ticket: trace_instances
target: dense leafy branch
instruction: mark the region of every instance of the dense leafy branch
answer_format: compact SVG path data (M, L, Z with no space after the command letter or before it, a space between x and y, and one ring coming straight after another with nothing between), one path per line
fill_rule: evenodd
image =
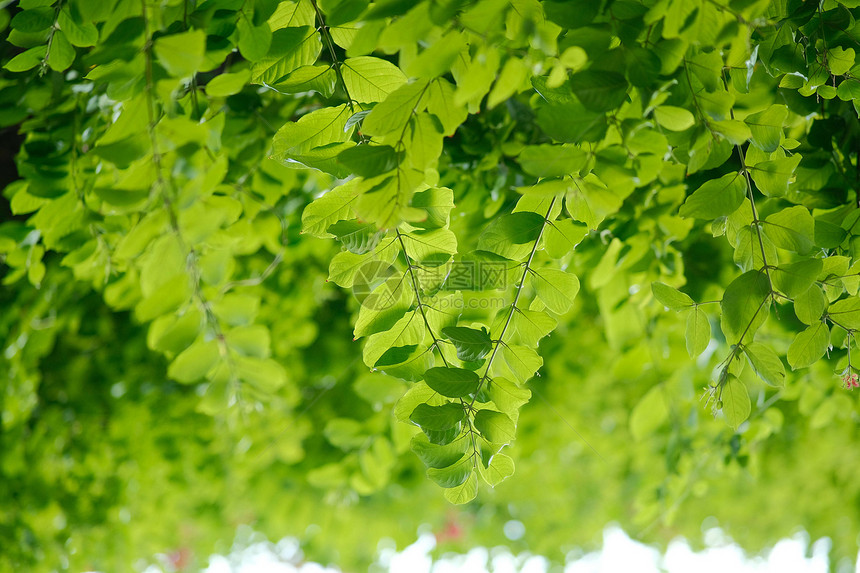
M473 542L496 544L499 525L517 519L526 525L522 548L556 556L612 519L656 542L669 531L701 533L701 517L718 514L728 526L754 514L763 531L742 530L748 548L761 549L800 521L853 559L858 516L845 509L860 461L816 448L823 441L847 452L856 421L856 340L860 324L857 189L860 94L856 2L656 1L371 2L360 0L101 2L47 0L0 4L3 151L15 155L18 179L5 186L0 225L1 376L0 483L16 493L0 521L0 570L128 569L128 563L198 539L207 552L239 522L307 536L332 511L324 541L307 539L314 551L356 556L346 568L367 569L367 548L394 529L401 544L436 502L424 482L443 487L439 501L476 504ZM596 428L594 450L615 452L597 465L544 420L556 414ZM768 503L798 488L794 476L809 490L840 485L841 496L817 496L776 512ZM195 514L162 512L157 530L135 533L154 507L192 507ZM702 415L695 389L705 385L726 425ZM135 551L117 550L105 531L128 532ZM838 515L850 525L839 532L808 515ZM782 494L760 495L747 485L756 475ZM557 498L598 488L608 495Z

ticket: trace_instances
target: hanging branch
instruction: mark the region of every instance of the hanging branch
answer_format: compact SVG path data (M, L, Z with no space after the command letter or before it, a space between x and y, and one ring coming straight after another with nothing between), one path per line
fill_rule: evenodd
M416 302L416 305L421 315L427 332L431 337L433 346L436 348L446 368L451 367L443 352L441 342L433 330L426 315L425 304L421 299L420 291L417 280L414 273L414 267L406 249L402 234L396 228L395 233L405 259ZM473 466L475 471L478 471L477 463L479 452L476 439L476 432L473 426L470 417L466 416L466 420L472 447ZM472 410L473 401L468 405L463 398L459 398L459 402L465 409Z
M326 24L322 13L318 6L317 0L311 0L319 25L320 32L328 49L332 61L332 65L338 80L341 84L344 90L351 113L355 113L355 109L353 103L355 101L351 98L341 71L341 63L337 57L329 28Z
M226 363L230 373L230 382L236 386L239 380L235 363L231 357L224 333L219 320L201 287L201 274L196 250L185 242L174 207L168 180L164 175L164 168L156 131L158 121L155 99L153 95L154 82L153 77L152 38L146 0L141 0L144 29L145 87L148 121L148 131L156 176L156 186L163 201L171 230L178 242L182 251L187 253L186 268L190 274L193 296L198 302L203 312L207 324L212 331L221 357Z
M543 221L530 253L524 265L523 273L517 286L511 309L508 315L488 361L485 372L480 381L474 397L469 406L473 406L477 396L484 384L488 380L492 364L503 341L504 337L513 317L514 313L519 310L517 305L524 286L525 281L531 270L531 264L536 253L544 231L557 198L555 196L551 202Z

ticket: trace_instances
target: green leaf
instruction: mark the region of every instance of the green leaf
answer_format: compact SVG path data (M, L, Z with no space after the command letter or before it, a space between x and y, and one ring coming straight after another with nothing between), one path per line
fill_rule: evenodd
M393 148L387 145L374 145L366 144L356 146L345 150L338 155L337 161L356 175L370 178L392 170L398 165L398 155Z
M571 217L583 223L590 229L597 229L606 217L615 213L619 210L623 202L621 198L612 191L592 172L581 178L575 178L569 192L565 197L565 206Z
M162 36L155 40L153 48L154 52L162 66L173 76L182 78L190 76L199 71L204 59L206 36L205 32L201 30L192 30L187 32L166 36Z
M707 91L712 92L717 90L721 85L721 73L723 65L723 61L720 55L719 51L697 53L689 62L689 67L695 76L702 84Z
M641 441L652 436L655 431L668 420L669 408L667 390L663 384L658 384L649 390L634 406L629 419L630 432L635 441Z
M254 320L259 310L260 304L260 299L259 295L253 295L233 293L227 293L212 305L213 310L219 319L232 326L243 326L251 324Z
M584 106L589 110L597 112L606 112L617 108L626 101L628 84L623 75L615 72L592 70L587 70L574 74L570 79L570 85L573 92Z
M472 362L480 360L489 353L492 348L492 341L489 334L485 328L480 330L464 327L452 327L443 328L441 331L442 335L451 340L456 349L458 359Z
M514 314L511 323L515 330L518 334L521 342L531 347L536 347L541 339L547 336L554 331L557 325L557 321L545 312L523 309L517 309Z
M384 352L374 364L374 368L390 376L399 378L411 382L421 380L424 372L432 365L432 358L426 348L416 345L404 345L390 348Z
M746 182L740 172L733 172L716 179L708 181L699 187L692 195L688 196L680 210L680 216L686 218L714 219L719 217L728 215L735 211L742 203L747 190Z
M532 393L528 389L517 385L513 382L505 378L498 377L488 381L487 388L491 400L501 412L505 413L516 423L519 413L520 408L529 401Z
M413 195L411 206L426 211L427 216L424 220L411 223L415 226L427 229L446 227L448 224L450 213L454 206L453 195L453 190L443 187L435 187L417 192Z
M416 170L423 171L436 165L442 153L443 143L442 127L438 119L429 113L423 112L413 116L408 123L407 133L408 137L406 146L409 160Z
M827 63L830 69L831 74L838 76L846 74L855 64L855 50L851 48L844 49L839 46L827 47Z
M542 3L546 18L564 28L576 29L586 26L600 13L600 6L594 3L590 0L548 0Z
M321 48L321 43L319 34L313 26L308 25L296 27L290 27L273 31L271 45L265 57L253 61L251 66L252 82L273 85L302 66L312 65L317 61Z
M806 292L815 281L823 269L823 262L819 259L807 259L786 265L782 265L772 270L771 274L774 286L788 297L793 299Z
M570 309L580 289L579 279L574 274L554 269L539 269L532 273L531 282L538 297L549 310L557 314L564 314Z
M406 66L406 71L410 77L425 78L435 78L444 74L449 71L459 55L464 49L468 49L468 44L463 33L455 29L447 33L425 49Z
M828 85L820 85L815 88L815 94L822 99L828 100L836 97L836 93L837 91L835 87ZM801 93L806 90L801 89L797 92Z
M444 228L417 230L402 235L409 255L413 259L423 263L438 264L449 259L457 250L456 235L448 229Z
M588 156L585 152L573 146L541 145L537 146L526 146L518 157L518 161L525 172L538 177L557 177L567 175L578 175L581 168L585 166Z
M392 377L386 376L379 376L372 373L358 378L353 385L353 390L364 400L375 407L384 404L395 404L404 394L404 386L403 382ZM408 421L408 415L405 419Z
M437 431L444 431L454 427L459 423L463 421L466 415L463 405L449 402L444 404L436 406L425 404L418 404L408 418L415 424L426 430Z
M654 115L657 123L663 127L672 131L683 131L691 127L695 124L695 119L692 113L688 110L683 108L672 106L658 106L654 111Z
M360 103L373 103L385 100L389 94L402 86L406 83L406 76L397 66L383 59L367 56L346 59L341 66L342 77L350 97Z
M851 101L860 99L860 81L851 78L841 81L837 88L837 97L843 101Z
M253 325L235 327L225 334L227 343L231 350L235 351L242 355L260 358L268 358L270 355L271 339L269 329L262 325L257 324Z
M444 468L453 465L463 457L468 448L469 442L465 433L450 443L445 445L432 444L424 433L419 433L412 437L410 444L411 449L422 461L427 467L434 468Z
M211 97L225 97L239 93L250 81L250 73L247 69L234 73L226 73L218 75L207 83L205 88L207 94Z
M487 484L494 487L515 473L515 465L513 459L506 455L501 453L497 453L492 456L486 469L480 467L479 470Z
M507 258L515 260L524 258L532 249L543 228L545 221L542 216L532 212L520 212L501 216L494 220L480 236L478 240L478 250L488 251Z
M425 331L423 321L413 312L408 312L389 329L373 335L367 338L363 351L364 363L371 367L375 367L384 354L396 345L421 345L425 338Z
M52 39L50 51L48 57L48 64L54 71L62 72L69 68L74 61L76 55L75 50L64 34L61 30L56 30Z
M661 61L659 55L650 47L634 46L624 50L624 56L626 64L626 76L632 85L642 88L647 88L655 83L655 78L660 75L661 65Z
M860 299L854 296L833 302L827 310L827 314L835 323L844 328L854 330L860 330Z
M572 101L563 103L553 103L541 106L538 110L537 117L537 124L545 134L557 141L568 143L592 142L602 139L607 129L606 117L604 113L590 111L577 101Z
M262 359L253 357L237 356L234 360L237 375L241 381L249 384L259 391L266 393L273 393L284 386L287 381L287 374L285 368L278 362L272 359Z
M846 230L839 226L819 217L814 219L814 241L816 246L829 249L835 248L841 245L847 235Z
M17 55L7 62L3 67L11 72L21 72L29 70L40 65L47 52L47 46L40 45L29 49Z
M822 290L819 286L814 284L802 293L794 297L794 311L799 320L808 325L814 325L819 321L827 305L827 300Z
M466 120L468 113L464 105L458 104L454 101L455 93L454 87L448 81L443 78L438 78L430 83L428 90L427 110L438 118L443 127L443 134L446 136L452 136L459 126Z
M459 423L454 426L446 430L437 431L435 430L429 430L425 428L422 429L430 442L437 445L446 445L455 441L460 434L463 426Z
M696 304L691 297L675 288L659 281L651 282L652 292L655 298L665 307L677 311L684 310Z
M529 72L524 61L516 57L510 57L505 62L493 87L488 96L487 103L487 108L492 109L529 85L524 84Z
M814 246L814 221L808 209L799 205L779 211L768 216L762 224L762 229L776 246L802 254L808 254Z
M299 67L268 85L279 92L290 94L315 91L327 98L333 96L337 79L336 72L330 66L322 65L305 65ZM369 111L359 112L350 117L343 129L348 130L354 123L349 123L354 117L360 114L366 115Z
M273 150L275 157L284 156L288 157L292 153L298 153L316 148L329 146L333 143L345 141L349 138L350 132L344 130L346 121L351 114L346 104L335 107L325 107L303 115L297 122L290 122L281 127L275 135L273 141Z
M707 315L700 308L696 308L688 315L686 327L686 345L688 353L692 359L701 354L707 347L711 338L711 327Z
M720 304L722 312L721 321L722 329L728 343L733 344L738 342L743 335L752 336L757 329L765 320L767 313L767 301L770 295L770 291L767 277L762 271L753 270L745 273L736 278L726 289Z
M569 192L572 183L566 179L545 179L534 185L516 188L517 192L527 196L542 197L547 197L551 198Z
M428 84L425 80L404 85L392 92L382 101L375 106L371 112L364 120L362 124L362 132L371 135L381 136L394 131L403 130L413 114L422 111L427 102L425 96L428 90Z
M810 366L822 357L828 349L830 340L830 332L826 325L822 322L817 322L799 333L789 347L787 354L788 361L793 370Z
M752 135L748 126L741 122L736 120L722 120L720 121L710 121L709 125L712 131L721 135L729 142L733 145L742 145L748 141Z
M461 505L473 500L477 495L477 477L473 472L463 483L458 486L444 490L444 498L452 504Z
M460 398L476 392L480 383L480 378L475 372L461 368L449 367L436 367L428 369L424 374L424 379L428 386L440 394L447 397L454 398Z
M588 234L588 228L584 225L578 223L571 219L565 219L552 222L547 225L544 230L544 246L546 254L552 258L558 259L563 257L577 246Z
M363 186L365 190L364 194L359 197L354 208L356 215L361 219L375 224L382 229L391 229L396 227L405 220L420 221L425 216L422 211L409 206L412 195L424 182L426 174L401 165L388 174L364 181Z
M396 403L393 410L396 418L401 422L407 423L418 405L424 404L429 405L439 405L443 403L443 399L423 382L418 382L410 387L407 391Z
M148 321L177 309L188 300L189 292L188 277L182 272L162 283L135 306L135 315L139 321Z
M240 18L237 23L237 27L239 34L238 48L242 56L248 61L253 62L263 59L268 53L272 43L272 32L268 24L264 23L258 26L253 26L251 22L246 18Z
M479 410L475 415L473 423L476 430L480 432L482 436L490 442L496 444L507 444L512 442L516 436L516 425L510 417L503 413L491 410Z
M359 255L367 253L373 250L380 241L382 235L373 224L361 223L356 220L349 220L347 221L340 221L328 227L327 232L333 235L351 252Z
M354 335L356 339L389 329L401 318L412 305L413 293L406 283L402 274L398 271L394 271L389 277L383 280L364 297L355 324Z
M325 3L326 24L332 27L338 26L352 22L358 18L367 8L369 4L369 0L330 0Z
M766 196L775 197L784 197L788 192L790 183L796 172L801 159L800 154L794 154L793 156L760 162L749 168L749 172L758 189Z
M205 377L218 363L220 355L217 343L213 340L207 341L199 340L178 355L169 366L167 374L171 378L179 382L189 384L194 383Z
M471 474L474 468L474 462L471 456L465 456L457 462L450 466L443 468L429 468L426 475L438 485L444 488L454 488L465 483Z
M58 24L60 28L64 33L71 45L78 47L90 47L97 44L99 36L98 31L95 25L91 22L76 21L72 16L71 11L67 5L63 5L58 17Z
M351 173L336 161L336 157L347 148L354 146L354 142L348 141L352 131L344 127L350 113L346 104L332 108L322 108L306 114L296 122L289 122L279 129L273 140L273 158L287 165L301 165L322 170L344 178Z
M147 338L147 343L150 348L167 353L178 353L189 347L199 335L203 322L203 316L200 311L193 309L179 316L165 315L156 319L150 326Z
M760 378L769 385L777 387L783 387L785 382L785 370L783 364L774 350L769 347L757 342L752 342L743 346L743 349L752 366Z
M751 132L753 145L768 153L775 151L781 142L783 134L783 127L788 115L788 109L783 105L771 105L769 108L761 112L748 115L743 121L749 126Z
M368 440L368 435L364 432L364 428L362 424L356 420L348 418L334 418L327 421L323 434L329 443L344 450L350 450L361 446Z
M11 27L16 31L28 34L41 32L48 29L54 23L53 13L53 9L43 6L41 7L32 7L19 12L11 19Z
M751 403L747 389L744 383L731 374L729 376L721 391L722 411L729 426L736 430L749 417L751 410Z
M327 230L330 226L338 221L349 218L351 214L351 204L357 197L360 191L357 180L352 180L335 188L313 201L305 208L302 214L302 233L307 233L313 236L321 238L333 236Z
M543 363L543 359L534 349L527 346L510 344L505 344L500 351L505 362L513 375L515 380L520 383L525 383L535 375Z

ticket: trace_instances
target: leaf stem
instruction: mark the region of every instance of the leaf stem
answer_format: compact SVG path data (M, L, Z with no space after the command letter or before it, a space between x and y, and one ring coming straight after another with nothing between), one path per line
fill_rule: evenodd
M742 171L745 177L747 185L747 195L750 202L753 219L753 225L755 229L761 253L763 267L767 276L771 299L775 302L773 284L770 272L770 267L767 261L761 231L760 222L755 204L751 177L740 145L735 145ZM729 109L731 120L735 119L734 113L732 108ZM723 75L723 81L727 88L727 82Z
M212 330L220 355L227 365L230 372L230 379L235 385L239 380L221 325L201 287L201 275L196 250L191 246L187 245L183 237L176 213L174 209L168 181L165 176L156 130L158 122L155 99L153 95L153 86L152 38L147 8L147 0L141 0L144 30L145 87L144 92L146 97L148 122L148 131L156 176L155 186L158 190L167 212L171 231L175 236L181 251L186 253L186 267L190 275L193 297L197 299L205 317L206 323Z
M413 265L406 249L402 234L400 233L399 229L395 229L396 237L401 247L402 252L406 260L408 273L409 273L417 306L421 314L425 326L433 341L433 344L438 351L442 360L446 367L450 367L442 349L440 341L434 332L427 317L424 304L421 299L417 281L415 277Z
M406 249L402 234L400 233L399 229L395 229L395 235L400 245L407 264L407 268L413 288L417 306L421 314L426 329L433 341L433 344L438 351L443 363L446 367L450 368L450 364L446 358L442 349L441 342L434 332L427 317L424 304L421 299L417 281L415 277L413 265ZM474 470L478 471L478 465L479 452L476 441L476 433L470 418L467 414L466 419L472 447L472 453ZM460 404L467 409L472 409L473 402L467 405L463 398L459 398Z
M355 113L355 109L353 104L353 100L350 95L341 71L341 63L337 57L334 47L334 44L328 27L325 22L324 17L318 6L317 0L311 0L319 25L320 32L326 44L332 60L332 65L335 71L338 80L341 84L344 90L351 113Z
M44 76L47 70L49 65L48 61L50 56L51 51L55 34L58 29L58 18L64 0L60 0L55 7L53 23L51 27L47 43L46 52L41 62L39 73L40 76Z
M699 105L698 99L694 90L689 69L688 63L685 56L684 61L684 66L685 76L689 87L694 106L699 116L715 141L718 139L716 134L711 127L708 119Z
M490 369L500 347L503 343L504 336L512 320L513 315L517 310L517 304L523 289L526 278L531 270L530 266L536 253L545 228L557 198L553 197L533 246L526 262L524 270L516 290L510 311L497 340L495 340L495 344L491 355L487 362L487 366L485 372L480 381L474 397L471 402L470 406L474 404L475 400L483 385L489 378Z

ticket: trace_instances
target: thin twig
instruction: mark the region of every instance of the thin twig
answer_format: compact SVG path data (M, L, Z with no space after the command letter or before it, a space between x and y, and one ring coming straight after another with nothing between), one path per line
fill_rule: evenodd
M495 342L492 354L488 360L486 370L480 381L470 406L474 405L477 395L483 385L489 378L490 369L499 349L503 342L504 336L512 320L512 318L517 309L517 303L522 292L526 278L530 270L530 266L538 248L540 241L557 198L555 196L551 202L533 246L525 265L522 276L517 287L513 302L509 313L498 338Z

